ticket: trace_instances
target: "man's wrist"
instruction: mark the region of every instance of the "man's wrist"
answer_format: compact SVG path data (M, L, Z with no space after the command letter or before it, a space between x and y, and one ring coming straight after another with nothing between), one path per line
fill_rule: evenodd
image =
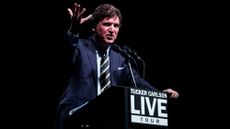
M79 33L77 33L77 34L73 32L70 30L68 30L68 36L72 37L77 38L79 37Z

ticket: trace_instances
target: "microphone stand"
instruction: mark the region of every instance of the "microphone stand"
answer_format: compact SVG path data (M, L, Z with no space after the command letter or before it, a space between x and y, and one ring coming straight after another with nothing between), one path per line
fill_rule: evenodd
M125 52L127 52L129 54L133 55L136 59L141 61L142 63L142 69L143 67L142 72L142 78L145 79L145 61L139 56L135 50L133 50L127 46L125 44L123 47ZM140 72L137 65L136 64L137 68L137 70L140 74ZM134 61L135 63L135 59L133 59Z
M146 68L145 62L141 57L140 59L142 63L143 69L142 74L142 78L145 79L145 68L146 70L145 66Z
M128 64L129 70L132 78L133 84L134 82L134 87L137 88L136 82L132 68L130 60L132 58L134 60L132 57L133 56L131 56L127 53L122 50L118 45L114 44L113 44L112 48L117 51L121 53L127 60L126 60Z
M130 73L134 84L134 87L137 88L137 86L136 82L132 68L131 64L129 58L127 63L128 63Z

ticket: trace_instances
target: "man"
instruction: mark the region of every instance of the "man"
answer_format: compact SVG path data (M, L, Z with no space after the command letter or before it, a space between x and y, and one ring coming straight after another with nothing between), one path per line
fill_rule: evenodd
M67 10L71 20L71 24L66 37L67 37L69 44L70 42L74 49L72 60L73 71L72 69L70 78L68 82L68 86L61 99L58 109L57 121L54 129L64 129L65 127L64 122L68 116L72 114L79 106L83 105L94 98L99 95L107 89L112 86L120 85L123 86L132 86L136 85L140 88L145 88L151 90L157 90L151 85L140 77L140 75L133 69L133 77L127 62L125 56L118 52L116 48L112 46L114 45L118 35L121 24L122 16L121 11L110 4L104 4L100 5L95 9L94 13L85 18L82 17L86 10L84 7L82 10L79 4L75 3L72 9L68 8ZM91 23L92 31L92 35L87 39L80 39L78 33L81 25L87 21ZM176 98L180 95L177 92L171 89L166 89L165 92L169 93L171 98ZM107 55L106 58L104 61L104 55ZM99 62L103 61L103 63ZM101 68L105 67L105 69ZM100 78L105 77L102 79Z

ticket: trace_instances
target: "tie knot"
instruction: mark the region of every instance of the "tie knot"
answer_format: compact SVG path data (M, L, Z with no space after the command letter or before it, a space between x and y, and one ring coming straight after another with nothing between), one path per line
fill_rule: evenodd
M101 56L105 58L107 57L107 53L105 53Z
M102 57L106 55L107 55L107 53L106 49L102 49L98 51L99 55Z

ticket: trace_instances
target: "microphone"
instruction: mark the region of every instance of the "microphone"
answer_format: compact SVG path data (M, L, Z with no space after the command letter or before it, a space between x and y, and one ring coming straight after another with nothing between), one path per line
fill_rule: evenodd
M130 54L134 56L136 59L141 60L143 59L138 55L136 51L132 49L125 45L123 47L123 51L125 51L125 52Z
M123 51L127 53L128 53L136 58L136 59L141 61L142 63L142 68L143 66L142 73L142 77L144 80L145 76L145 69L146 65L145 67L145 61L138 55L136 51L132 49L125 45L123 47Z
M125 49L121 49L121 47L116 44L113 44L112 47L114 50L120 53L125 57L129 59L132 58L130 54L125 51L123 50Z

